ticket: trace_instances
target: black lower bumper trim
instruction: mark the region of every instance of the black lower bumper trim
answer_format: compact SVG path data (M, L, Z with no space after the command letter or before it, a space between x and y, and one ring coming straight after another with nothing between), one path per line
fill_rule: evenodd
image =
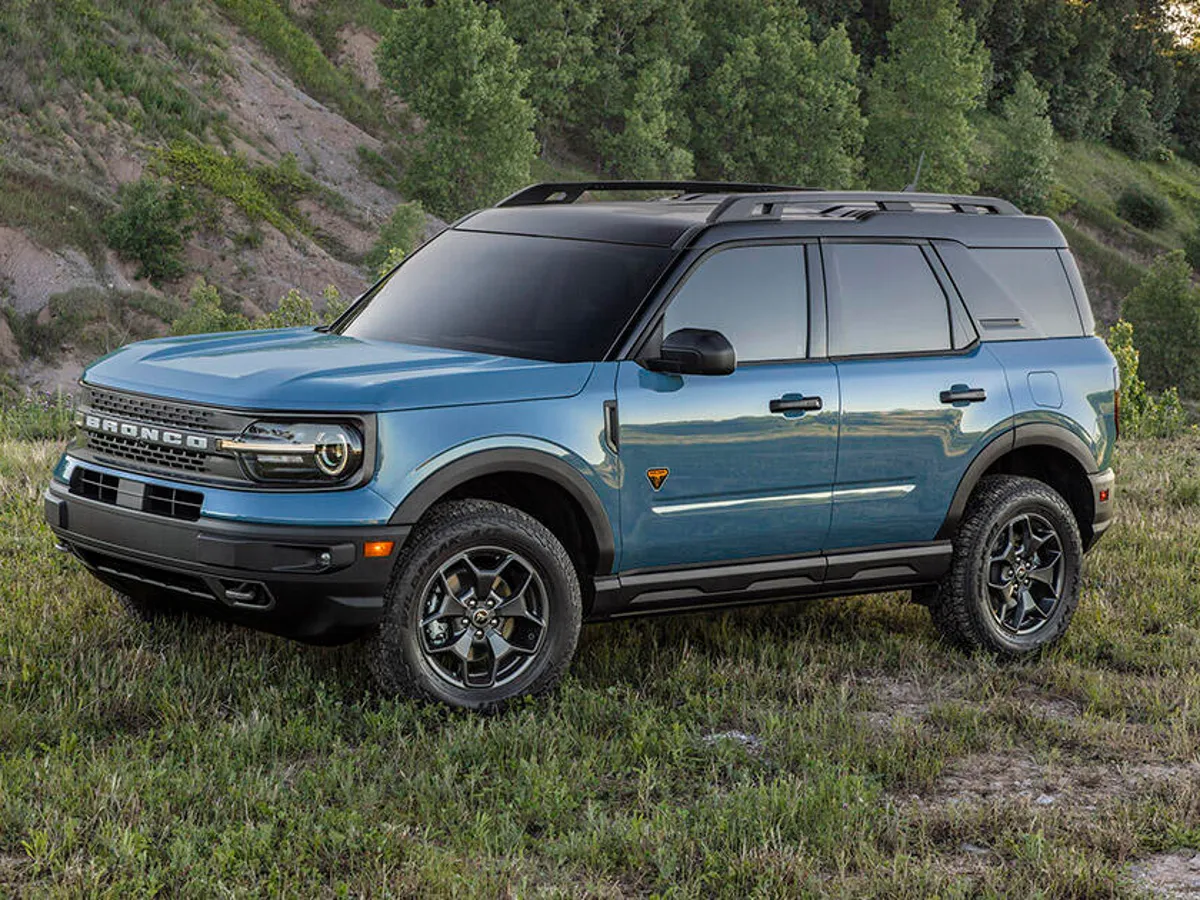
M406 526L328 527L279 526L202 520L194 522L163 518L73 496L55 484L44 495L45 516L61 547L75 554L96 577L118 590L160 598L206 614L308 642L331 643L354 638L379 620L394 561L410 529ZM393 541L396 547L387 558L365 558L361 552L364 541Z

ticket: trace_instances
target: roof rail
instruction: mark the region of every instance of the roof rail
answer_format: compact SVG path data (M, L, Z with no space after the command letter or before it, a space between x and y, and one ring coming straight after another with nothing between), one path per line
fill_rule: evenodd
M497 207L510 207L549 204L574 204L586 191L675 191L679 193L719 194L751 194L813 191L818 189L770 184L694 181L617 181L550 182L535 184L518 191L497 203Z
M759 218L780 219L785 207L800 205L818 207L815 212L826 215L849 208L864 207L869 212L894 211L912 212L923 206L936 206L949 207L950 211L958 213L1018 216L1024 214L1010 202L998 198L909 192L876 192L860 191L840 192L808 191L790 192L745 196L730 196L721 201L708 217L708 223Z

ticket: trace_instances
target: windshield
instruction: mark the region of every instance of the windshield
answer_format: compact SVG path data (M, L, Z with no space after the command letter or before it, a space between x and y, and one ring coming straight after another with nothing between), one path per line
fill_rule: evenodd
M405 261L361 308L337 329L341 333L356 338L407 343L558 362L601 361L638 307L673 252L669 248L623 245L547 237L448 230Z

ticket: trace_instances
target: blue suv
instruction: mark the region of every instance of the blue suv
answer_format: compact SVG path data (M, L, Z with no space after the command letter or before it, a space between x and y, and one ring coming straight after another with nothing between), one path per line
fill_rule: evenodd
M1079 600L1082 557L1113 520L1112 454L1118 431L1118 370L1095 328L1080 273L1057 226L994 198L907 193L826 192L764 185L595 182L536 185L452 225L369 290L333 326L152 340L126 347L94 363L84 376L77 437L56 467L44 510L59 543L143 617L188 607L311 643L366 638L365 654L381 690L480 710L551 688L570 663L582 622L803 598L910 589L951 643L1011 657L1032 652L1062 636ZM594 191L669 191L669 199L594 201Z

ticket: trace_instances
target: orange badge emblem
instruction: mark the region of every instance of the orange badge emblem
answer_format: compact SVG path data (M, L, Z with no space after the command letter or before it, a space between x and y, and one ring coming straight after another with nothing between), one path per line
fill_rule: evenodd
M646 475L652 487L655 491L659 491L665 482L669 474L669 469L665 468L652 468L646 471Z

